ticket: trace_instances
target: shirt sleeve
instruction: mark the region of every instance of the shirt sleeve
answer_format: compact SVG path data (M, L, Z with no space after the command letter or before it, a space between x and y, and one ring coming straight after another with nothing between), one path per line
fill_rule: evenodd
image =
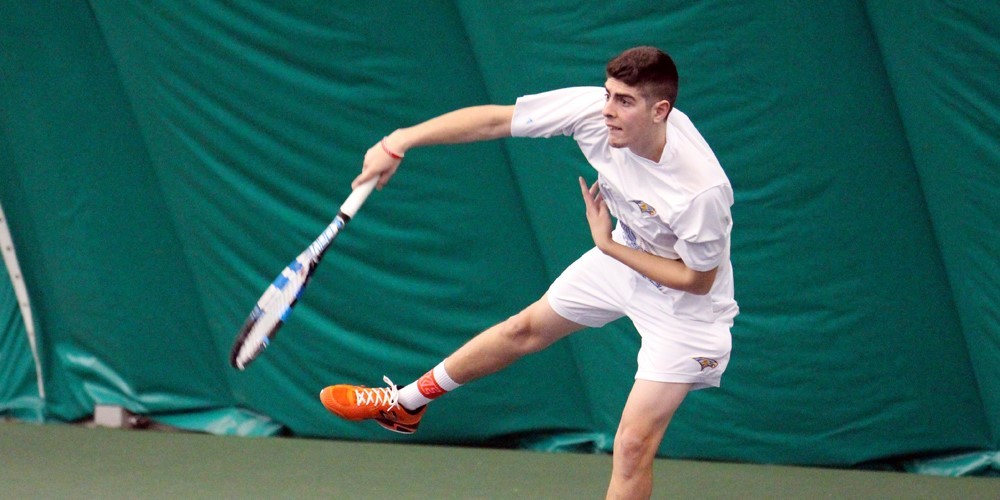
M688 267L697 271L708 271L717 267L727 258L732 224L731 207L733 203L732 189L727 185L721 185L712 188L696 196L687 209L674 220L673 228L678 239L674 249Z
M603 125L601 114L606 91L600 87L573 87L538 94L523 96L517 99L511 128L512 136L542 138L560 135L565 136L574 136L581 132L581 128L597 119Z

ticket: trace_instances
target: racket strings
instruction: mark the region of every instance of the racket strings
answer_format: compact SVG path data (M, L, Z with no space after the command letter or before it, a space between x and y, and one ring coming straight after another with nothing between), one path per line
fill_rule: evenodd
M281 275L280 279L271 284L257 305L260 313L254 312L256 316L254 323L245 337L236 360L238 368L242 369L268 346L271 337L285 320L290 312L292 306L303 288L308 275L308 268L301 264L294 269L286 268Z
M356 404L360 406L375 406L388 405L387 410L395 408L398 404L399 393L398 388L387 376L383 376L383 380L389 386L384 388L361 388L355 389L355 394Z

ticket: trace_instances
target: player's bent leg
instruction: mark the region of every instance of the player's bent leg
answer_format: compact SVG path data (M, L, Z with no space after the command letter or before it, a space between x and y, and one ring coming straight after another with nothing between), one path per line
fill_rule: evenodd
M541 350L572 333L585 327L557 314L548 303L547 295L543 297L517 314L477 335L445 360L445 367L455 382L463 384L499 371L524 356Z
M500 370L526 354L540 350L571 333L584 327L558 315L549 305L545 296L519 313L479 334L445 360L444 366L449 376L459 385ZM361 420L372 419L387 429L402 433L414 433L426 409L426 405L411 411L399 403L399 388L385 377L388 387L378 388L350 385L335 385L324 388L320 394L321 401L328 410L347 420Z
M690 389L692 384L656 382L644 380L636 380L625 406L614 443L612 476L607 494L608 499L642 499L649 498L652 491L653 475L653 463L658 449L670 420Z

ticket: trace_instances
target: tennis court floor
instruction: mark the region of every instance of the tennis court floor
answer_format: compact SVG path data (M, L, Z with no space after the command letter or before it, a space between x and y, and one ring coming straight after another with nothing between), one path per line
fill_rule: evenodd
M102 499L213 498L454 499L602 499L611 463L611 456L454 447L351 442L294 438L257 438L223 437L193 433L106 429L56 424L42 425L8 422L0 424L0 498L98 498ZM1000 499L1000 478L945 478L899 473L687 461L663 459L656 463L655 498L688 499L806 499L833 498L856 499Z

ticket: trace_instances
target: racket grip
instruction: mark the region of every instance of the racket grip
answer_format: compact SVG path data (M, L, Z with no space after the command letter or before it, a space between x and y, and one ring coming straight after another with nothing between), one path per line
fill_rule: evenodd
M378 176L355 188L339 209L340 213L344 214L349 218L353 218L357 211L365 201L374 188L378 180Z

